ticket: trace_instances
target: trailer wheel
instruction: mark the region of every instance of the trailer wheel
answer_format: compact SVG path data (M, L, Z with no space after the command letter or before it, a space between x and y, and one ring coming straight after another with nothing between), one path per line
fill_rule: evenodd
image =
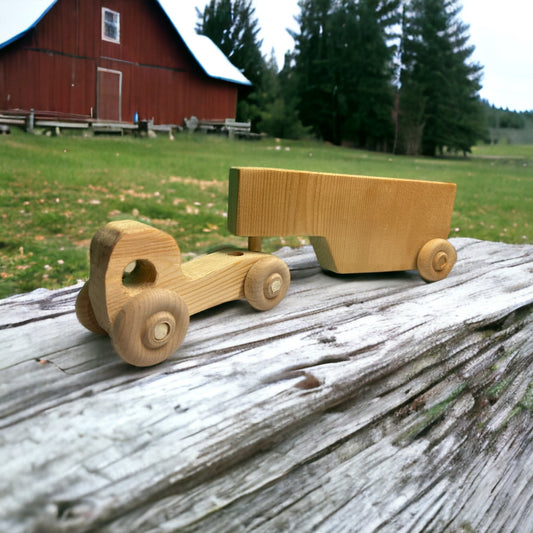
M76 301L75 308L77 318L81 325L90 331L97 334L106 335L107 333L98 323L96 319L92 305L90 300L88 291L89 287L89 282L86 282L78 294Z
M246 298L252 307L261 311L268 310L276 306L285 296L290 284L290 272L285 262L274 256L266 256L258 261L251 267L246 276L244 283L244 293Z
M455 249L450 242L444 239L434 239L427 242L420 251L417 258L417 268L421 277L426 281L431 282L438 281L446 278L452 269L457 259L457 254Z
M182 298L174 292L160 289L146 289L129 300L119 312L112 327L112 339L115 349L122 359L135 366L143 367L155 365L163 361L175 352L182 342L188 329L189 321L188 309Z

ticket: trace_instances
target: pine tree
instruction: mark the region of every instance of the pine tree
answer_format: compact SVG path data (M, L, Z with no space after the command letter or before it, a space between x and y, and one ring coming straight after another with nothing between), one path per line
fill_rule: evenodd
M258 39L260 29L251 0L211 0L202 13L197 7L198 22L196 28L197 33L208 36L222 51L235 66L240 69L252 84L252 89L240 89L236 120L246 121L251 120L254 128L261 119L262 110L270 96L266 94L265 86L269 81L269 74L264 57L261 52L262 41Z
M468 45L468 27L459 18L461 9L456 0L410 0L404 12L402 33L400 91L400 135L405 153L420 153L433 156L446 150L467 152L482 133L482 117L479 96L481 66L468 62L475 48Z
M358 147L374 149L379 148L385 149L393 137L392 113L394 102L394 90L393 86L395 46L391 42L391 29L399 20L399 8L400 0L360 0L356 2L344 2L338 16L344 18L345 37L342 44L348 56L340 62L340 67L346 74L343 91L347 100L348 114L343 137L353 141Z
M267 72L269 76L266 93L272 95L262 110L261 116L261 120L258 126L259 130L271 136L288 139L300 139L308 133L301 123L298 115L297 106L298 100L290 66L291 62L291 54L286 53L284 68L278 74L278 67L273 53L270 60L267 64Z
M394 98L392 84L394 47L389 44L388 30L397 20L399 0L302 0L299 4L301 12L299 17L300 33L293 36L296 42L295 73L298 79L300 100L300 114L304 124L312 126L316 134L337 144L346 139L361 147L370 148L384 147L393 135L392 113Z
M299 33L291 33L295 41L294 73L299 99L299 114L304 125L311 127L314 134L328 141L340 143L340 114L338 89L333 68L332 40L330 18L334 5L334 0L299 0L300 13L297 19L300 27Z
M196 32L208 36L222 51L235 66L240 69L253 85L257 85L261 82L265 61L261 53L262 42L258 38L260 27L250 0L212 0L205 7L203 12L196 8L199 21L196 27Z

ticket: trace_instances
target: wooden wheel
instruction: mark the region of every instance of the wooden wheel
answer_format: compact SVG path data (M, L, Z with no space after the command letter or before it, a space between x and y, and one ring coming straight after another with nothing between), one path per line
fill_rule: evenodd
M261 311L270 309L276 306L285 296L290 284L290 272L286 264L280 259L274 256L266 256L255 263L248 272L244 282L244 293L246 298L252 307Z
M75 309L78 320L85 328L92 332L97 334L106 335L107 333L98 323L96 319L92 305L90 300L88 291L89 287L89 282L86 282L79 293L76 302Z
M189 323L189 315L187 307L182 298L172 291L157 289L147 289L128 300L119 312L112 327L112 339L115 349L122 359L135 366L144 367L158 364L166 359L175 352L184 339Z
M455 249L450 242L444 239L434 239L427 242L420 251L417 258L417 268L422 278L429 282L439 281L447 277L456 262L457 254Z

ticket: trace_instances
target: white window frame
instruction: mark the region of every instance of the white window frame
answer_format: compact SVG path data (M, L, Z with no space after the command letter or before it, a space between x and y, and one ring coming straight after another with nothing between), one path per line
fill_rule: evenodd
M102 40L118 44L120 44L120 13L114 11L108 8L102 7ZM113 38L107 35L106 30L106 14L108 13L112 14L114 20L113 24L116 28L117 37Z

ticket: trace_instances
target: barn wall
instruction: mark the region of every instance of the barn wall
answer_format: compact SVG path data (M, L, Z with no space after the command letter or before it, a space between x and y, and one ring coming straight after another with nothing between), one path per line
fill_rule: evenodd
M30 49L13 48L5 53L0 53L0 109L28 109L33 108L43 111L57 111L90 116L95 99L96 75L96 61L84 60L37 52Z
M122 95L121 114L123 120L131 121L135 112L142 118L154 118L156 123L182 123L184 117L195 115L201 119L208 119L234 117L237 99L237 85L212 79L204 74L155 0L59 0L33 31L0 52L0 108L9 109L20 108L88 115L97 113L97 68L120 71L122 75ZM120 44L104 41L101 37L101 16L103 6L120 13Z

